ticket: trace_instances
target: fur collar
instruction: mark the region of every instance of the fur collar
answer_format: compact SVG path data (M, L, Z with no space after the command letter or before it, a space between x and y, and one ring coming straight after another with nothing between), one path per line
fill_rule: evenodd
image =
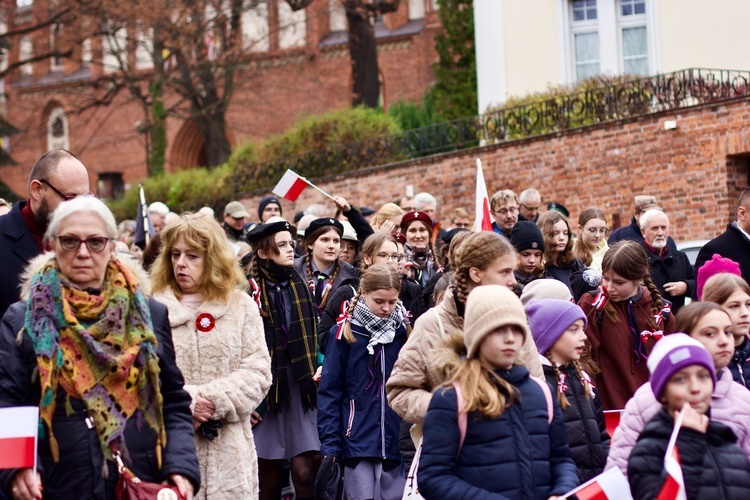
M197 315L203 313L209 313L217 320L224 315L237 300L237 294L243 294L246 292L237 291L233 291L227 301L216 301L204 302L200 305L195 313L184 307L179 301L171 289L168 289L154 294L154 298L165 305L169 312L169 320L172 327L180 326L194 321Z
M55 257L54 252L47 252L37 256L30 260L20 277L21 296L21 300L27 301L29 297L32 277L43 269L45 265ZM133 272L141 286L142 291L146 297L150 297L151 293L151 283L147 273L135 259L125 256L117 256L116 258Z

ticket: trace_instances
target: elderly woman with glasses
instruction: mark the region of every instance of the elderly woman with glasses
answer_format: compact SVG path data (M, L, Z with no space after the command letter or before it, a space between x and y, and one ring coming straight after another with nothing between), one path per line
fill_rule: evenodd
M152 268L152 275L155 297L167 306L174 339L177 364L185 375L185 390L190 394L195 443L204 487L198 498L217 499L256 498L259 494L257 459L250 416L266 395L271 382L270 361L263 333L263 324L257 306L245 291L247 282L222 228L211 216L201 213L187 213L161 230L162 249Z
M104 203L90 196L83 196L61 203L52 215L43 240L49 251L30 262L23 278L22 300L11 306L3 317L0 334L0 407L39 406L40 421L37 452L40 474L28 469L0 470L0 485L5 493L16 499L42 498L42 488L45 498L113 498L119 474L116 460L119 455L135 475L143 481L171 483L188 499L199 489L200 477L192 433L189 396L183 389L183 377L176 364L166 307L149 297L149 282L139 267L113 256L116 230L115 218Z

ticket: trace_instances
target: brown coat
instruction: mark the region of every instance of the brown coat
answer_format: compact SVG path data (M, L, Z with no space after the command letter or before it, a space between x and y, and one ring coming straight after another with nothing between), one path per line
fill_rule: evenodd
M422 424L432 396L432 391L443 382L429 362L430 354L440 346L441 341L463 328L463 318L459 315L454 298L453 289L449 289L445 294L443 301L437 306L425 312L417 321L405 345L401 350L390 377L387 382L388 400L392 409L406 421L417 424ZM520 362L527 366L533 376L544 377L537 350L532 338L527 336L522 347Z

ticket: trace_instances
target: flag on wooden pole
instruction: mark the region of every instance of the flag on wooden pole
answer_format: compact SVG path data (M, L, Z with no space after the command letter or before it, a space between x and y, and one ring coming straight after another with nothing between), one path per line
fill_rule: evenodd
M39 407L12 407L0 409L0 469L25 468L32 468L36 471L37 443L37 435L39 423Z
M155 233L154 228L150 220L150 216L148 210L148 204L146 203L145 194L142 184L139 184L139 194L136 218L136 226L134 242L137 247L138 245L143 251L150 241L151 236Z
M490 214L490 208L488 195L484 178L481 160L477 158L476 198L475 209L476 218L473 231L493 231L492 224L493 221Z

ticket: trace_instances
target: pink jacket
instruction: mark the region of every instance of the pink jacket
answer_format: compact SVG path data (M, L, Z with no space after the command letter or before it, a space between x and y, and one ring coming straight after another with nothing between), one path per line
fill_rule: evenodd
M625 406L625 410L621 417L619 426L614 433L605 470L617 467L627 476L627 467L630 454L640 434L646 425L656 414L662 406L655 398L648 382L639 388ZM716 386L712 398L710 412L711 420L720 422L731 428L737 437L737 443L750 457L750 391L740 384L733 381L731 373L727 367L719 372Z

